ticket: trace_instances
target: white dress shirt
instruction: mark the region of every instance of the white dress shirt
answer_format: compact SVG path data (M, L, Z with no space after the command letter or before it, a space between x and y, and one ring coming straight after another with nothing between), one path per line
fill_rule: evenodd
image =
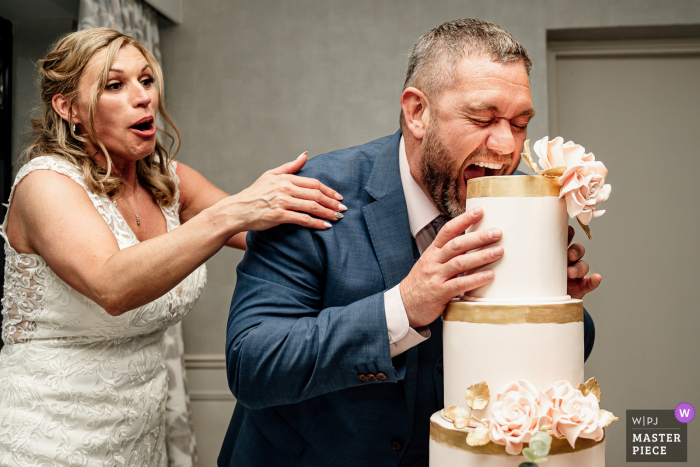
M402 135L400 142L399 153L400 173L408 214L410 231L421 255L430 246L437 234L430 223L441 214L412 177L406 156L404 139ZM410 328L408 319L401 295L399 284L384 293L385 311L390 342L391 357L393 357L424 341L430 337L430 331L427 326L416 329Z

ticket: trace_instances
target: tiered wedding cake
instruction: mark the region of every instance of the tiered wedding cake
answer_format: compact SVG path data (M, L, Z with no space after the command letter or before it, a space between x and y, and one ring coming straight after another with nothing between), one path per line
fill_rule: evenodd
M431 416L430 463L431 467L517 467L521 462L546 460L549 467L599 467L605 464L604 429L615 417L598 407L600 391L594 378L584 384L584 331L582 302L567 296L567 212L586 226L591 218L603 214L594 207L607 199L611 189L604 182L607 170L580 146L557 139L550 142L545 138L535 144L544 173L533 163L526 145L525 159L539 175L477 178L468 181L466 209L482 206L484 217L469 231L498 227L504 232L500 244L506 251L502 259L483 268L495 271L494 281L449 304L443 316L445 409Z

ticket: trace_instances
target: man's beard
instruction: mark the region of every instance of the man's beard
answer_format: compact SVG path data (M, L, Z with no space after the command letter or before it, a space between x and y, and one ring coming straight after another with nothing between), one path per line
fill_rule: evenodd
M421 181L443 217L454 218L465 213L466 193L460 193L459 182L468 166L480 158L503 163L506 168L511 164L511 155L498 154L488 150L477 150L472 153L463 161L461 166L457 166L457 158L444 146L439 138L437 118L433 115L424 137L421 152ZM484 175L488 174L484 168Z

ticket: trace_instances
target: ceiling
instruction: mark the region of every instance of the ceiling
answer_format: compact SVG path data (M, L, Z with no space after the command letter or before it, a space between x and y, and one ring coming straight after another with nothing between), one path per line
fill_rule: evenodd
M11 21L25 21L66 18L77 19L80 0L0 0L0 16Z

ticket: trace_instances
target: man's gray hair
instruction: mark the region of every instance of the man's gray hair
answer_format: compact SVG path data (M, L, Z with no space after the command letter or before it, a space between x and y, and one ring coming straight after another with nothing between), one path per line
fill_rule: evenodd
M409 87L414 87L424 92L429 98L454 85L455 77L455 68L460 58L472 54L490 54L495 62L506 63L519 60L523 62L529 75L532 64L531 59L525 48L510 34L495 24L477 19L460 19L446 22L421 36L414 46L410 55L403 90ZM403 128L404 120L402 111L400 120Z

